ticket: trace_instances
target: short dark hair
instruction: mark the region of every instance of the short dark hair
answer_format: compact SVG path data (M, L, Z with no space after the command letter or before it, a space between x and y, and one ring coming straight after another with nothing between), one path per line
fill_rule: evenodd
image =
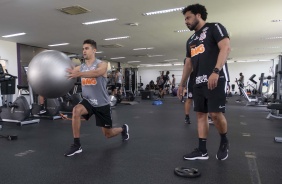
M208 14L206 9L205 6L198 4L192 4L194 5L190 5L186 7L182 10L183 15L187 14L186 13L186 12L191 11L194 15L199 14L201 15L201 17L205 22L207 18L207 16Z
M97 45L95 41L91 39L87 39L85 40L84 40L83 44L90 44L93 48L97 49Z

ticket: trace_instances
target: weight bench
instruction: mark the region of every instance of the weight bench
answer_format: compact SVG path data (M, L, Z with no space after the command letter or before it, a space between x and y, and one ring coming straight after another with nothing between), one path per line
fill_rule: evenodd
M271 117L278 119L282 119L282 104L280 103L274 103L269 105L268 104L267 109L270 109L270 111L266 118L269 119Z
M269 119L271 117L278 119L282 119L282 104L280 103L273 103L275 104L271 104L267 106L267 109L270 109L270 113L268 114L266 118ZM277 142L282 143L282 137L274 137L274 141Z
M240 90L244 97L247 101L246 107L247 106L254 106L258 104L258 100L257 96L254 95L248 96L246 92L243 88L239 86L239 90Z

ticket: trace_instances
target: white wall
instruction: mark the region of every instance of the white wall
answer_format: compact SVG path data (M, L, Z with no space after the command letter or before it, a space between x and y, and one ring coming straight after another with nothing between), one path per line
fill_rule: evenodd
M0 40L0 58L3 59L7 60L6 64L7 62L6 68L10 74L17 76L18 76L18 72L17 55L17 44L13 42L11 42ZM16 85L18 84L18 80L16 80ZM13 98L14 100L15 98L15 94ZM17 95L17 91L16 89L16 93Z
M259 78L262 72L266 75L264 76L272 75L271 71L270 73L270 69L273 65L275 70L275 65L279 61L275 60L273 61L269 61L251 62L247 62L243 63L239 62L235 63L228 63L228 66L230 78L230 85L235 83L235 79L239 77L239 73L242 72L245 77L245 86L247 83L249 78L254 74L257 76L253 79L259 83ZM183 66L165 66L161 67L146 67L138 68L138 73L141 77L145 87L152 79L155 83L157 77L160 75L159 71L170 71L170 78L172 74L174 74L176 79L176 85L180 82L182 74ZM237 86L237 84L235 90L235 91L239 92Z

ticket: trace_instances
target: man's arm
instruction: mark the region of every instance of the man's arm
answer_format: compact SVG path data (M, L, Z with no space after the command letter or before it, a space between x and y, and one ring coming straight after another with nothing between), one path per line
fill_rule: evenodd
M226 62L231 49L230 48L230 42L229 38L225 38L218 42L219 54L217 60L217 62L215 68L219 68L217 69L221 70ZM208 81L208 89L213 89L217 86L219 75L215 73L212 73L209 78Z
M192 71L192 65L191 58L186 58L185 64L183 70L181 81L179 85L183 87L185 87L187 82L188 78L190 75Z
M80 72L79 68L76 67L76 68L72 70L70 69L68 69L70 79L71 78L81 77L88 78L96 78L100 76L102 76L106 77L107 75L107 69L108 65L107 62L102 61L102 62L98 64L98 66L95 70L91 70L84 72Z
M231 49L230 46L230 42L229 38L224 38L224 39L218 42L218 46L220 51L218 57L217 62L215 68L218 68L220 71L226 62Z
M183 70L181 81L178 88L177 95L179 99L181 99L183 94L183 89L186 85L188 78L190 75L192 71L192 65L191 58L186 58L185 63Z

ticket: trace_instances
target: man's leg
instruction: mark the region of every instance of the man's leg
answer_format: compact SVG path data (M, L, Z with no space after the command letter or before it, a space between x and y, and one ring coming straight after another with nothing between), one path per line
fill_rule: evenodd
M40 106L40 112L37 114L41 115L46 113L45 102L45 98L43 96L39 95L38 97L38 101Z
M202 160L206 160L209 158L206 147L206 143L209 129L209 126L207 120L207 113L197 112L197 120L198 128L199 146L194 151L188 154L184 155L183 159L184 158L186 160L198 160L196 159Z
M105 136L105 137L110 138L114 137L120 134L122 134L122 139L123 141L127 141L129 138L129 132L128 134L129 128L127 124L125 124L121 127L107 129L109 128L106 128L102 127L102 131Z
M185 117L185 123L191 124L189 123L191 123L190 118L189 116L191 107L193 100L189 98L187 98L184 105Z
M81 153L82 151L80 141L80 135L81 119L81 115L89 114L85 107L81 104L77 104L73 109L72 114L72 127L74 140L74 144L72 144L70 149L65 153L65 156L72 156L77 153Z
M227 138L227 121L225 117L222 112L212 112L214 113L210 113L210 114L212 117L214 124L217 129L219 133L221 138L220 145L218 152L216 156L217 159L220 160L224 160L228 158L229 142Z

